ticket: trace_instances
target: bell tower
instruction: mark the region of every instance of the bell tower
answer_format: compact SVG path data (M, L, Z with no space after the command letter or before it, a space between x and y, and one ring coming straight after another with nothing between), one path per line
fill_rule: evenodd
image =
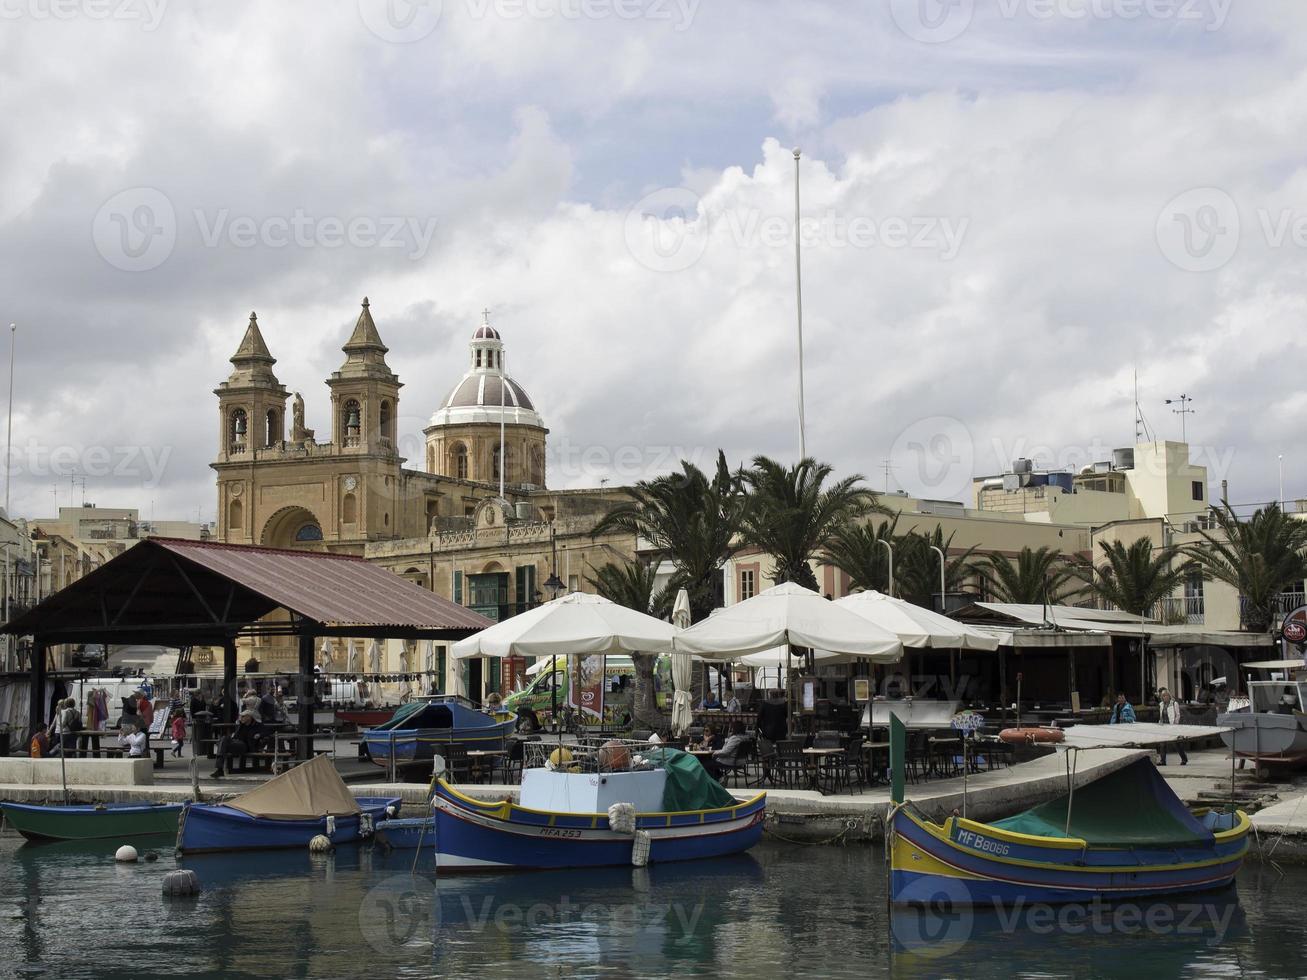
M229 378L214 390L219 402L219 442L216 465L222 472L223 464L245 464L284 448L287 389L279 382L272 369L276 362L265 342L258 325L256 313L251 312L247 328L238 349L230 359L234 368ZM248 540L252 533L249 524L253 514L243 498L246 489L242 481L220 482L219 531L222 540Z
M342 348L346 356L345 364L326 381L331 391L333 443L339 453L393 458L398 456L396 429L400 382L384 360L388 349L382 342L371 314L369 300L365 297L362 302L362 309L350 338Z

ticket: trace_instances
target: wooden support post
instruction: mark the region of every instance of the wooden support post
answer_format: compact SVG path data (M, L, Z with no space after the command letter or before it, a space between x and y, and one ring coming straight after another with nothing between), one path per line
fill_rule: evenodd
M31 684L29 714L29 735L34 732L37 726L47 721L46 714L50 710L45 692L47 676L46 653L45 642L38 638L33 638L31 654Z
M225 704L224 715L221 721L227 724L233 724L236 720L238 710L236 678L236 643L234 637L230 637L223 643L223 690L225 694Z
M312 758L312 743L308 736L313 732L314 698L314 635L310 632L302 632L298 638L299 660L299 671L297 699L298 709L298 732L301 737L297 742L298 758L304 760Z

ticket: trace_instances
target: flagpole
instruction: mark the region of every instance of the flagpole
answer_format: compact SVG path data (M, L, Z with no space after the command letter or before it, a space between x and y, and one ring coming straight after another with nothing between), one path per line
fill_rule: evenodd
M795 164L795 185L794 189L795 203L794 231L795 235L796 297L798 353L798 409L800 448L800 459L806 458L806 437L804 375L803 314L801 276L801 245L800 222L801 209L800 194L800 167L801 149L795 148L793 152Z

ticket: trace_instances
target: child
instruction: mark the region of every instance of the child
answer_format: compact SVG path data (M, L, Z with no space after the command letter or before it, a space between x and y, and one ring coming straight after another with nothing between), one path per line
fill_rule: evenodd
M42 758L49 755L50 745L47 729L45 725L38 725L30 742L29 751L31 758Z
M182 748L186 735L186 722L183 710L179 708L174 710L171 725L171 735L173 746L172 753L174 757L180 758L182 754Z

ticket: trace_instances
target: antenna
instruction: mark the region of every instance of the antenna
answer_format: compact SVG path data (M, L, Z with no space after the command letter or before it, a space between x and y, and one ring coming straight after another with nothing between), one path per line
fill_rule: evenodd
M891 466L891 460L887 458L883 460L884 480L884 493L890 493Z
M1194 414L1194 410L1187 406L1195 399L1183 393L1175 398L1166 399L1165 404L1170 405L1179 404L1181 407L1172 409L1173 413L1179 415L1181 419L1182 429L1182 442L1187 443L1187 437L1186 416L1189 414Z

